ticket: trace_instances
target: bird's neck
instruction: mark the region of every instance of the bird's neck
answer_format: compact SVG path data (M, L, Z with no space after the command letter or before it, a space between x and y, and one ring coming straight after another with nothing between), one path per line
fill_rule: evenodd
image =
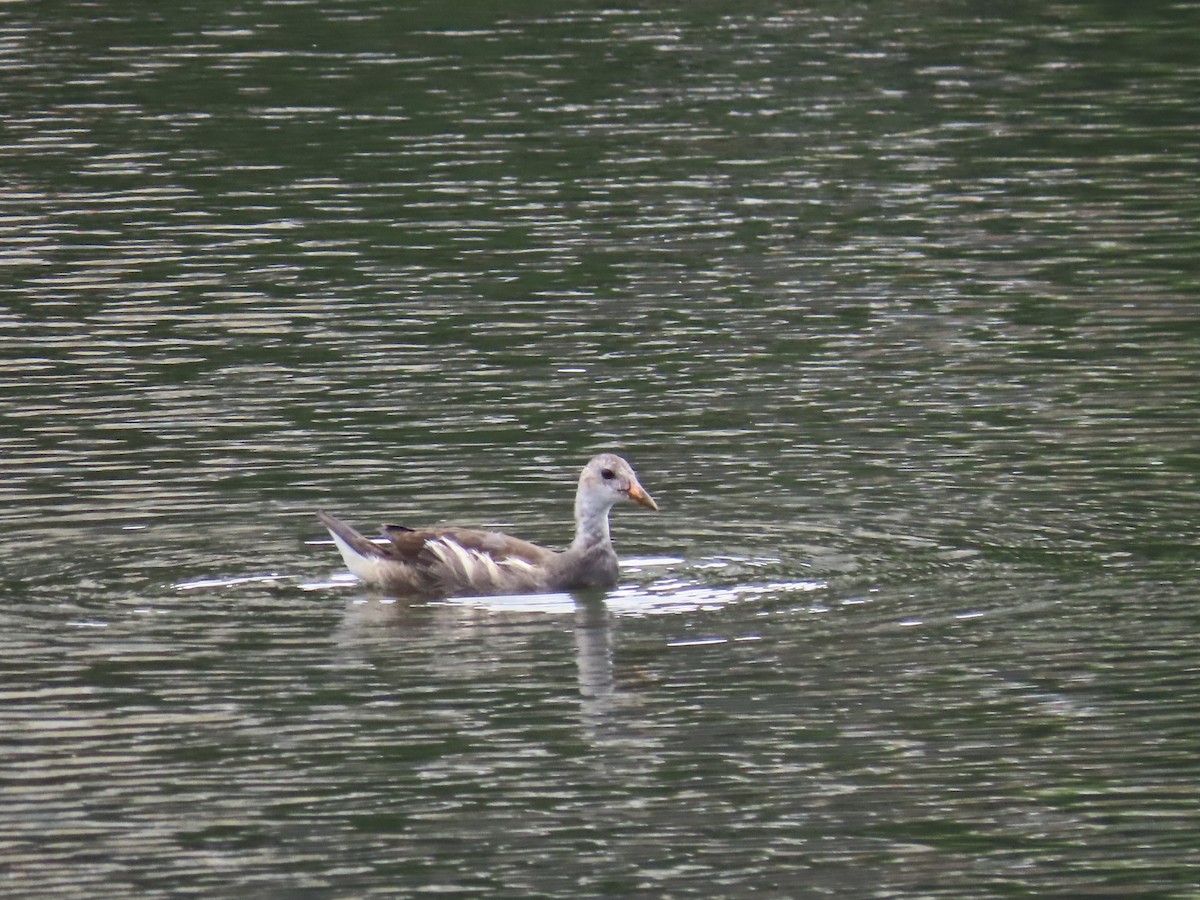
M612 505L582 490L577 493L575 508L576 532L574 540L571 546L572 550L581 551L597 547L607 547L612 545L609 528L609 511Z

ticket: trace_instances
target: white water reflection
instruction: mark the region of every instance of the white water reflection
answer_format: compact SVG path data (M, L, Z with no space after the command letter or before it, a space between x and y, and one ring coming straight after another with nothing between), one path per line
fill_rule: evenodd
M364 593L361 585L344 581L336 586L355 595L345 606L337 643L353 658L369 656L392 640L413 648L429 647L432 654L424 664L435 681L452 673L456 679L471 671L484 678L495 664L491 656L501 647L520 655L519 645L538 635L557 632L569 623L580 707L580 726L594 747L656 746L659 742L643 733L644 729L612 721L611 713L637 703L640 690L620 674L631 670L629 660L621 658L621 623L646 616L678 618L678 629L663 635L660 646L670 649L700 648L726 644L749 644L763 640L762 632L746 632L744 623L734 634L694 636L693 613L714 613L732 604L746 603L764 604L783 597L792 605L801 594L823 591L828 585L817 581L794 581L722 586L705 585L686 578L687 571L709 578L715 573L776 566L777 561L728 558L701 559L690 563L678 557L642 557L623 561L625 577L643 582L585 598L566 593L464 597L430 601L415 601ZM449 669L434 646L451 647ZM483 646L488 649L483 663L473 657Z
M590 602L578 606L575 613L574 632L579 690L585 704L584 713L593 716L600 714L604 707L603 701L613 693L615 685L614 636L610 612L602 602Z
M285 575L271 574L203 578L179 582L173 585L174 589L181 591L201 591L228 588L251 587L275 587L284 585L295 580ZM307 587L301 583L299 587ZM332 587L334 582L329 582Z

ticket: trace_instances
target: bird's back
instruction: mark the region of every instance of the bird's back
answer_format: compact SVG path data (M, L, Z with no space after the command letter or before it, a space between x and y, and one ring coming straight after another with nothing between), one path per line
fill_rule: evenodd
M548 568L559 554L549 549L498 532L456 527L410 529L389 525L384 531L389 543L382 545L385 556L395 564L408 570L408 578L417 581L419 593L434 595L523 593L547 589L546 579Z

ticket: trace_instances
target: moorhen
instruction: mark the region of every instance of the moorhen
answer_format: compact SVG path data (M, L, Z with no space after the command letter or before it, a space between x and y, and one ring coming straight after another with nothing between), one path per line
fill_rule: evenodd
M410 528L396 525L384 526L385 543L374 542L323 510L316 514L330 533L350 572L366 583L398 595L430 597L474 596L547 592L613 587L618 581L618 561L609 533L609 511L616 503L631 501L655 511L658 505L642 487L629 463L619 456L607 453L594 456L581 471L575 502L576 535L570 546L561 553L502 533L455 527Z

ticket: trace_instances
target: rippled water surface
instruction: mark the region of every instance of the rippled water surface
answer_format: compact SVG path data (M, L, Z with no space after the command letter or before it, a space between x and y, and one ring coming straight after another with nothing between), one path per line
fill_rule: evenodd
M943 896L1036 895L1189 896L1200 889L1200 553L1200 167L1196 160L1200 24L1198 4L815 4L499 5L245 0L155 8L131 2L0 6L0 547L0 890L13 896ZM311 512L324 506L367 528L381 521L484 523L559 547L569 540L574 477L599 448L625 452L663 509L614 512L623 584L603 598L559 595L407 603L365 592L346 575Z

